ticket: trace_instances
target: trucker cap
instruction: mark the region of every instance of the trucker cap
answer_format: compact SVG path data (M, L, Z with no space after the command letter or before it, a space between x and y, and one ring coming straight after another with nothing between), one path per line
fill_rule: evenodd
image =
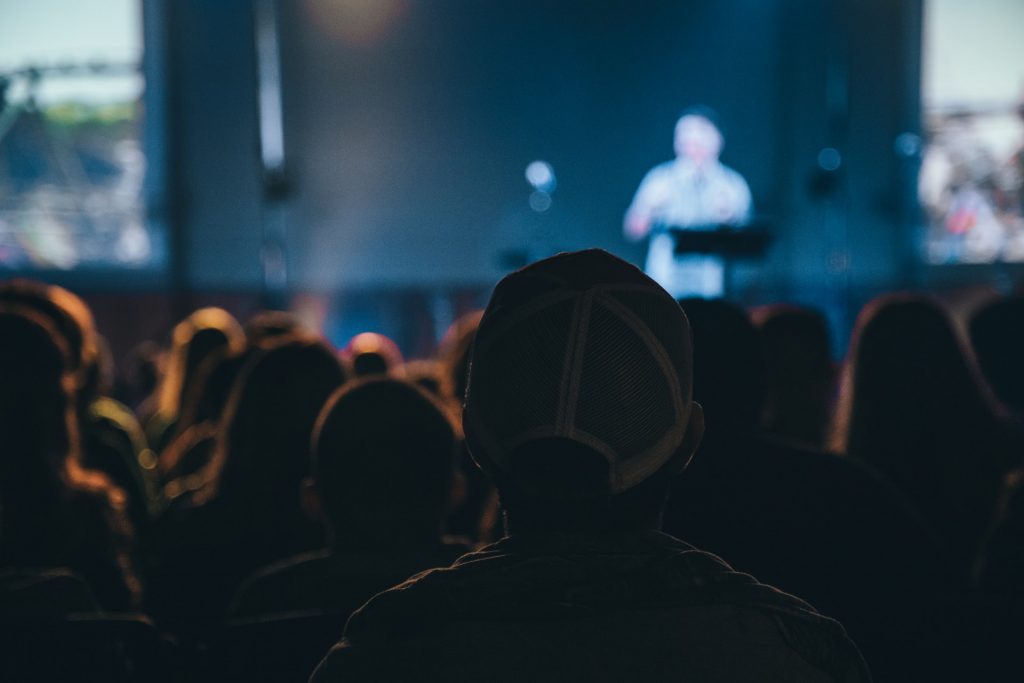
M683 440L690 412L692 388L692 343L688 321L676 301L659 285L634 266L600 249L560 254L537 262L506 276L495 288L478 330L472 351L463 419L465 433L472 456L485 471L506 471L519 448L530 441L558 437L578 442L601 454L609 462L609 491L614 494L628 490L660 469L674 454Z

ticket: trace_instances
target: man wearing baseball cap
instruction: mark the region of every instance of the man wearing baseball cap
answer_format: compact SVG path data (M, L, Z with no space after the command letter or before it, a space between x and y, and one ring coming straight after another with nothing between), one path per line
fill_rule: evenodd
M721 560L660 532L661 511L673 477L684 471L704 432L702 408L692 400L691 334L685 315L669 294L635 267L605 252L590 250L556 255L504 277L494 291L474 341L463 420L467 443L476 462L497 484L506 518L506 538L457 560L450 568L426 571L373 598L350 618L343 637L312 676L315 683L346 680L550 681L577 680L682 681L870 681L861 656L838 623L816 613L810 605L733 570Z

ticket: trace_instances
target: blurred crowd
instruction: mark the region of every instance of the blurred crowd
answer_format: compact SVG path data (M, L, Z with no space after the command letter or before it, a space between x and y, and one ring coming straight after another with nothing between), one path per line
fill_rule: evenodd
M464 435L462 413L466 392L504 382L532 407L544 404L549 386L525 373L469 370L482 310L456 321L430 359L405 360L392 340L368 331L338 350L288 312L265 311L242 324L221 308L199 309L177 324L166 339L144 343L115 366L87 305L66 288L25 280L0 282L0 636L10 647L0 670L71 679L67 667L98 667L105 680L306 680L341 635L351 614L376 595L377 614L404 614L377 594L431 568L485 566L518 535L509 511L516 509L523 538L556 527L566 508L521 501L515 470L474 462L507 424L478 408L476 433ZM684 473L671 479L661 516L665 533L790 596L842 624L876 680L994 680L1024 675L1015 653L1024 614L1024 298L991 299L960 326L939 301L904 292L875 299L861 311L842 363L833 362L833 336L821 311L779 304L747 311L725 300L681 300L692 335L692 397L703 409L703 438ZM620 363L611 356L593 368L579 360L579 383L555 378L581 395L618 396ZM656 400L631 393L599 420L609 429L638 402ZM557 332L540 328L516 344L563 349ZM514 320L488 345L514 359ZM362 632L413 628L397 615L385 626L367 616ZM614 329L594 312L586 334L614 337ZM810 641L808 626L786 626L788 642ZM667 314L645 323L658 336ZM444 611L421 595L421 611Z

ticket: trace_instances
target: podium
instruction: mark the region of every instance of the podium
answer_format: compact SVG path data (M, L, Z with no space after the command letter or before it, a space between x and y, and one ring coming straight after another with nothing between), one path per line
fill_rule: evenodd
M693 254L717 255L727 259L751 259L763 256L771 242L770 230L765 222L752 222L742 228L728 225L714 225L685 228L665 225L662 229L672 235L674 242L674 251L675 255Z
M677 257L685 255L703 255L720 257L723 265L723 295L728 296L731 289L731 267L738 261L759 259L766 253L772 241L770 226L766 220L756 220L740 227L729 225L713 225L682 227L668 225L658 226L659 230L672 236L674 244L674 253Z

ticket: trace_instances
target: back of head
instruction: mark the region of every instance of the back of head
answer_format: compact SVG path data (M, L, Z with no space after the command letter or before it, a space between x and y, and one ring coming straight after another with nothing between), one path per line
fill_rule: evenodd
M313 438L313 478L322 503L335 531L366 542L385 545L407 542L437 542L449 497L456 456L456 435L451 421L437 402L424 391L407 381L382 377L358 381L336 391L319 415Z
M46 320L48 324L67 348L67 368L75 377L77 387L85 383L85 374L93 362L98 351L95 328L91 311L82 299L64 288L30 280L14 279L0 284L0 304L28 307Z
M206 359L219 351L226 349L238 353L244 346L244 335L236 320L226 311L219 308L211 307L197 310L174 327L166 371L160 390L159 411L169 418L177 418L182 408L182 404L196 378L197 371Z
M1021 351L1024 347L1024 296L1017 296L994 300L981 308L973 315L969 323L969 333L981 369L997 397L1020 415L1024 416L1024 355Z
M60 337L45 318L29 308L18 306L1 306L0 311L0 441L0 468L6 485L23 486L16 480L42 467L54 473L61 471L64 459L69 455L70 438L67 414L74 386L67 371L67 349Z
M752 316L760 334L765 356L765 404L761 422L768 432L816 447L822 447L828 425L835 374L831 355L828 323L821 312L813 309L786 305L774 305L755 310Z
M297 508L299 483L309 472L309 441L317 415L330 394L346 380L345 373L332 350L317 339L284 338L277 343L269 345L249 359L234 384L222 420L222 430L211 467L217 472L213 492L236 501L262 501L267 509L282 505L287 508Z
M936 303L922 296L902 294L883 297L868 304L860 314L853 333L837 422L837 445L858 456L871 459L887 457L886 453L920 453L923 457L936 458L948 448L957 449L992 432L994 413L985 389L948 315Z
M763 402L764 366L762 346L756 330L746 313L739 307L723 300L710 300L691 298L679 301L693 329L694 345L693 375L694 397L704 408L708 440L756 431Z
M496 480L510 516L515 506L529 507L534 502L566 503L566 508L619 498L655 476L682 447L691 411L691 343L687 318L670 295L635 267L601 250L587 250L547 258L508 275L497 285L477 331L471 358L463 421L469 449L477 463Z
M351 339L343 353L354 377L363 377L390 374L400 369L403 363L403 357L397 345L389 338L381 334L370 332L366 332L357 335Z

